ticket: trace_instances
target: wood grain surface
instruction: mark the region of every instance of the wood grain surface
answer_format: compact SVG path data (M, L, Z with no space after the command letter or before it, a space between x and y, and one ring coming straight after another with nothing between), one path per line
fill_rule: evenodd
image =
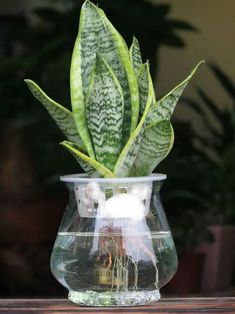
M4 299L0 300L0 313L27 313L25 314L34 313L42 314L57 313L82 313L87 314L102 313L106 314L117 313L121 314L124 313L133 313L137 314L148 313L162 313L166 314L179 313L195 314L200 313L211 313L215 314L220 313L235 313L235 297L233 298L170 298L161 299L158 303L152 305L135 307L114 307L110 308L80 307L64 299Z

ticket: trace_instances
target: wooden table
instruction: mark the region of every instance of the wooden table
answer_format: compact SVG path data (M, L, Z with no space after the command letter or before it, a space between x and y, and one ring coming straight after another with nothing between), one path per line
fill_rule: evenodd
M106 314L117 313L121 314L124 313L133 313L137 314L150 313L161 313L167 314L178 313L197 314L201 313L205 314L209 313L211 314L224 313L235 313L235 298L231 297L227 298L166 298L153 305L146 306L118 308L117 307L107 308L79 307L68 301L63 299L4 299L0 300L0 313L10 313L14 314L19 313L24 313L28 314L32 313L36 314L65 313L69 314L72 313L82 313L87 314L102 313Z

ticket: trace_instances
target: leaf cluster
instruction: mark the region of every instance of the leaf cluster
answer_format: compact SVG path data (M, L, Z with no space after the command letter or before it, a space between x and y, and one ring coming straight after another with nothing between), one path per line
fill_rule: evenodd
M45 107L68 139L62 143L73 155L85 171L90 175L108 177L142 176L150 174L153 170L168 154L173 146L174 136L173 130L169 120L180 96L202 61L197 65L186 79L160 100L156 101L148 62L143 63L138 41L135 37L129 50L123 38L113 26L101 9L89 1L85 1L81 10L79 30L75 43L71 62L70 75L71 111L53 100L44 93L36 83L31 80L25 80L32 93Z

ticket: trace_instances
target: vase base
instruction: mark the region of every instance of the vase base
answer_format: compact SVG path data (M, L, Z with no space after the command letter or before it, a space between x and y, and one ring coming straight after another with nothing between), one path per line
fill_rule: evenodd
M159 290L145 291L129 291L113 292L109 291L105 292L96 292L87 290L87 291L82 292L70 291L68 295L68 299L77 304L84 306L130 306L143 305L151 303L156 302L160 299L160 294Z

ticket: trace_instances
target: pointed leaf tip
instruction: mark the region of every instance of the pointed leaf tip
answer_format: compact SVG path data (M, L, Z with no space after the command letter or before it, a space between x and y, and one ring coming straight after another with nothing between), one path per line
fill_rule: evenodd
M90 156L95 157L92 145L85 121L85 98L87 94L94 66L96 62L96 52L99 51L112 69L117 78L120 83L125 101L125 118L123 124L123 136L122 145L128 140L130 133L136 126L138 118L138 107L139 103L138 88L136 80L133 74L133 70L130 63L128 51L124 42L120 35L106 17L102 11L89 1L86 1L82 9L79 27L79 32L75 44L71 64L70 79L71 101L75 119L78 130L88 151Z
M35 82L29 79L24 80L27 86L33 95L46 109L59 127L69 140L73 141L74 142L85 149L83 142L78 133L75 125L74 118L72 112L58 103L53 100L48 96L46 94Z
M158 121L165 119L170 119L172 114L179 99L184 90L200 66L206 62L202 59L193 69L187 77L179 84L175 87L167 94L159 100L150 108L147 119L147 125L149 125Z
M206 63L206 62L203 58L202 60L198 62L198 63L192 71L191 75L193 75L201 65Z
M139 46L139 44L138 39L134 36L131 38L133 39L133 43L134 43Z
M94 7L98 7L96 5L89 0L88 0L84 1L84 2L82 6L82 8L89 7L89 6L92 7L90 6Z
M132 63L132 66L137 77L140 70L140 69L143 64L140 48L139 43L136 37L133 36L133 38L131 46L129 51L131 63Z

